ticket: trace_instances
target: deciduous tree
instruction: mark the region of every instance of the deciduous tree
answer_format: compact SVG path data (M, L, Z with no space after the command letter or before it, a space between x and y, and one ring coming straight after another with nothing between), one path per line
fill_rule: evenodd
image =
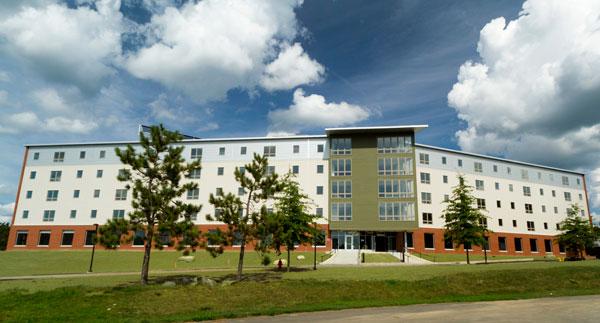
M597 232L592 226L588 218L580 216L581 208L576 204L574 204L568 209L567 218L560 223L559 227L562 232L558 237L558 241L569 251L577 254L580 259L584 259L584 251L592 248L595 241L598 237Z

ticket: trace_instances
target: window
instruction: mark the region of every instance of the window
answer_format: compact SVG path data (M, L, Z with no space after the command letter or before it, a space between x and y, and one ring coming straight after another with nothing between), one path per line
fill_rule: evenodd
M512 192L513 192L514 188L513 189L513 184L509 184L509 191Z
M556 197L556 191L554 190L552 190L552 197Z
M132 245L135 246L143 246L145 243L145 233L142 231L139 230L134 233Z
M23 219L27 219L29 215L29 211L27 210L23 210L22 217Z
M495 182L495 188L496 190L500 190L500 184L497 182Z
M562 184L568 186L569 184L569 178L566 176L562 176Z
M350 203L332 203L331 216L332 221L351 221L352 219L352 204Z
M30 190L29 189L26 193L26 197L27 199L31 199L32 197L32 191Z
M194 169L190 172L188 177L191 179L197 179L201 178L201 170L199 167L198 169Z
M298 145L293 145L293 152L294 154L299 153L300 149L300 146Z
M498 242L499 250L501 251L505 251L507 250L506 245L506 238L504 237L498 237Z
M564 197L565 201L571 201L571 193L569 192L564 192Z
M482 163L480 162L474 162L474 171L477 172L481 173L483 170Z
M83 174L83 170L77 170L76 177L78 178L82 178Z
M125 215L125 210L119 209L115 209L117 210L113 210L113 219L124 219Z
M62 172L63 171L51 171L50 177L50 181L53 182L59 182L61 180Z
M331 192L331 197L334 198L351 198L352 196L352 183L349 179L344 181L332 181Z
M48 246L50 241L51 234L50 231L40 231L39 234L38 242L38 246Z
M220 176L222 176L224 173L224 167L218 167L217 175Z
M240 154L242 155L246 155L247 153L247 148L246 146L242 146L240 149Z
M528 231L535 231L535 225L533 221L527 221L526 224L527 222L527 227Z
M58 197L58 190L48 190L47 193L47 201L57 201Z
M100 196L100 191L99 189L95 189L93 195L94 198L99 198Z
M71 219L75 219L77 215L77 210L71 210L70 213L70 217Z
M509 174L510 176L511 172L511 168L509 167L506 168L507 174Z
M458 167L462 167L463 165L463 163L461 159L458 159L457 161Z
M544 205L541 206L542 212L542 213L546 213L546 206Z
M517 227L517 220L512 220L513 227Z
M498 166L497 165L493 165L493 172L498 172Z
M549 239L544 239L544 246L545 252L550 253L552 252L552 241Z
M275 166L267 166L266 173L267 176L275 174Z
M39 158L39 152L35 152L33 156L34 161L35 160L38 160Z
M414 203L410 202L379 202L379 221L415 221L414 207Z
M431 193L423 192L421 192L421 202L424 204L431 204Z
M414 247L413 240L413 233L411 232L407 232L405 233L406 239L406 244L407 248L412 248Z
M74 233L73 231L63 231L62 236L61 242L61 246L72 246L73 243Z
M521 171L521 178L527 180L529 179L528 171L523 169Z
M323 195L323 186L317 186L316 189L316 194L319 195Z
M503 226L503 219L498 219L498 226Z
M332 161L331 159L332 172L332 176L350 176L351 174L351 159L333 159Z
M276 155L276 146L264 146L264 156L267 157L275 157Z
M422 213L422 218L423 224L431 224L433 223L432 218L432 213Z
M423 184L430 184L430 173L426 173L422 172L420 174L420 182Z
M86 155L86 151L80 151L80 159L85 159Z
M317 173L319 174L323 174L324 172L324 166L322 165L317 165Z
M351 154L351 138L332 138L331 141L331 146L330 150L332 155L346 155Z
M515 251L520 252L522 252L522 245L521 241L522 242L521 238L514 238Z
M420 164L424 164L428 165L429 163L429 155L424 153L419 153L419 160Z
M434 249L434 234L432 233L424 233L424 238L425 248L428 249Z
M106 151L105 150L101 150L99 153L99 157L100 159L104 159L106 155Z
M443 183L447 183L446 184L448 183L448 176L447 175L443 175Z
M499 200L497 200L497 204L496 202L497 206L497 208L501 208L501 201Z
M203 154L203 149L201 148L191 148L191 152L190 157L192 159L201 159Z
M580 192L578 195L580 201L583 200L583 196Z
M448 194L445 194L443 200L445 202L449 202L450 199Z
M316 216L322 217L323 215L323 208L317 207L316 210Z
M216 195L223 195L223 188L221 187L217 187L216 190Z
M543 196L544 194L544 189L542 188L540 188L539 191L540 196Z
M526 196L531 196L531 191L530 187L526 186L523 186L523 195Z
M445 239L444 240L444 249L449 250L450 250L454 249L454 245L452 240L447 238Z
M23 246L27 245L28 232L26 231L18 231L17 230L15 246Z
M542 224L544 225L544 229L547 230L548 230L548 224L549 223L545 222Z
M412 138L409 136L398 136L394 137L377 137L377 143L378 153L393 153L406 152L410 152L412 147Z
M56 162L64 162L65 152L55 152L53 161Z
M408 158L404 157L396 158L378 158L378 175L412 175L413 171L412 162L412 158Z
M127 198L127 189L116 189L115 194L115 200L120 201L125 201Z
M538 252L537 241L537 239L529 239L530 245L530 251L533 252Z
M322 144L318 144L317 147L317 152L322 153L324 150L324 145Z
M31 171L30 174L30 179L35 179L36 177L36 171Z
M558 212L558 207L555 206L554 209L554 213L557 214Z
M90 218L96 218L97 216L97 210L91 210L90 214Z
M532 205L533 204L527 204L526 202L525 207L525 213L531 214L532 212L533 214Z
M54 220L55 215L55 211L53 210L45 210L43 214L43 222L53 222Z
M187 199L190 200L195 200L199 198L199 188L195 188L187 191Z
M297 165L293 165L292 168L292 173L295 174L299 174L299 166Z
M86 231L85 240L85 246L91 246L95 244L96 231L92 230L88 230Z
M444 156L442 156L441 159L443 165L446 165L447 163L447 158Z
M480 199L478 198L476 199L477 203L477 208L480 209L486 209L486 204L485 199Z
M414 196L413 189L413 181L404 179L388 179L384 180L378 180L378 189L379 197L388 198L411 198Z
M476 180L475 182L476 186L476 190L480 190L483 191L484 189L484 181L482 180Z
M220 147L219 150L219 155L225 155L225 147Z
M560 230L560 224L558 223L556 223L556 230Z
M241 196L245 195L245 193L246 193L244 188L242 187L238 187L238 195Z
M102 178L103 174L103 170L97 170L97 174L96 177L98 178Z
M580 178L576 178L576 183L579 187L581 185L581 181Z
M73 198L79 198L80 192L80 190L74 190L73 193Z

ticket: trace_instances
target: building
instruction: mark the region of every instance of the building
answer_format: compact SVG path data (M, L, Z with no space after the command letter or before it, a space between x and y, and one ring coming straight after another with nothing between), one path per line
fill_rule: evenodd
M559 255L562 251L553 237L559 233L557 227L572 204L578 204L582 209L581 216L590 217L584 174L577 172L419 144L415 144L415 134L428 126L424 125L407 126L338 128L325 129L325 135L305 136L204 139L190 138L183 141L185 158L201 159L203 169L186 179L199 182L199 189L188 193L182 198L204 206L194 220L203 231L212 230L223 224L207 221L206 214L216 212L208 202L208 196L221 190L245 195L234 180L233 170L251 161L254 152L269 156L271 171L279 173L294 172L304 192L312 199L312 211L320 216L319 225L328 233L326 244L318 247L324 249L368 249L378 251L403 251L446 253L463 252L444 239L442 211L459 174L463 174L474 189L478 207L486 210L487 226L494 232L488 237L490 254ZM26 145L25 154L8 245L8 249L78 249L91 247L96 224L105 223L108 218L126 217L130 207L131 193L115 178L123 167L113 150L136 142L103 142L93 143ZM121 245L123 249L141 248L141 241L134 238L130 245ZM474 246L474 252L482 251Z

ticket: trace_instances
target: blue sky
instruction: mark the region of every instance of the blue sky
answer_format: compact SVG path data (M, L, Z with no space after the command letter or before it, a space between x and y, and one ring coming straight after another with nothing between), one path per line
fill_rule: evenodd
M416 124L431 125L417 137L420 142L586 171L590 188L596 192L600 176L597 144L592 143L600 136L600 113L596 101L600 81L585 71L600 71L600 48L583 41L599 39L597 24L598 1L584 1L566 6L560 1L386 1L266 1L72 0L67 2L48 0L9 0L0 4L0 132L0 147L4 153L0 166L0 216L7 216L15 196L24 143L122 140L135 139L138 124L161 123L188 134L204 137L260 136L287 133L319 134L325 126ZM549 117L532 119L530 115L542 112ZM564 117L575 113L583 117Z

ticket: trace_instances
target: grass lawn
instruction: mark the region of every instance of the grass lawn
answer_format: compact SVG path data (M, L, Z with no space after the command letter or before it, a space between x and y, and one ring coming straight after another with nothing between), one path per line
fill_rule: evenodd
M432 253L413 253L411 254L420 258L434 262L466 262L466 256L464 253L460 254L433 253ZM529 259L540 260L549 259L542 256L502 256L504 255L496 256L488 256L488 260L499 260L522 259ZM480 255L478 254L474 255L470 254L469 256L471 261L484 261L484 255Z
M0 252L0 277L5 276L35 275L69 273L86 273L89 267L91 251L72 251L22 251ZM152 270L187 270L213 268L236 268L239 254L237 251L225 252L214 259L206 250L199 250L192 254L196 257L195 261L190 263L176 262L177 258L181 256L181 252L152 250L150 266ZM94 259L93 272L124 272L139 271L142 263L143 253L139 251L117 251L97 250ZM309 266L313 264L313 252L293 252L291 266ZM247 251L245 256L244 263L246 267L262 267L258 254L253 251ZM327 258L324 253L317 253L317 261ZM304 255L305 259L301 260L296 259L297 255ZM278 259L275 254L270 254L272 260ZM285 254L280 256L285 260Z
M387 253L363 253L364 257L365 263L390 263L399 262L401 261L397 258Z
M152 321L190 321L228 317L361 307L461 301L493 300L592 294L600 294L600 260L573 263L541 262L483 265L447 265L404 267L384 267L322 268L316 271L308 270L285 273L262 270L248 273L246 280L229 286L182 286L168 287L157 284L142 288L133 283L125 283L127 277L119 277L112 284L95 285L81 281L83 286L73 286L33 292L24 290L0 291L0 316L3 320L16 322L31 321L102 321L127 322L145 320ZM165 279L152 275L155 280Z

